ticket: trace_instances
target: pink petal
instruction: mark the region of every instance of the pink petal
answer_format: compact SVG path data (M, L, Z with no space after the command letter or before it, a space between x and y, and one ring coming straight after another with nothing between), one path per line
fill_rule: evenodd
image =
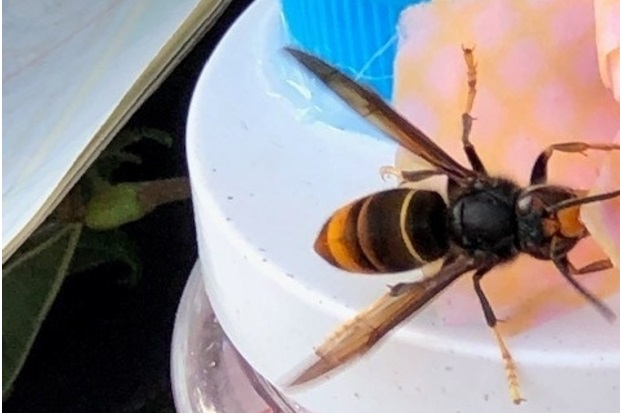
M466 2L431 2L409 8L401 22L401 41L395 67L395 104L410 121L418 126L460 162L467 164L460 142L460 117L466 97L466 71L460 47L475 45L475 57L478 63L478 91L472 114L476 119L471 138L490 173L511 176L522 185L527 185L534 158L549 144L566 141L609 142L620 128L620 107L602 81L598 66L601 49L613 64L613 53L618 44L615 34L620 26L596 18L592 3L587 1L509 2L501 0ZM511 320L501 325L507 334L518 333L587 304L566 282L550 262L523 256L512 263L496 269L484 279L483 285L499 317ZM550 163L549 182L577 188L591 188L604 155L590 152L587 157L573 154L556 154ZM440 298L436 307L448 324L480 324L480 310L470 276L464 278ZM584 285L602 299L620 289L620 277L617 269L582 277ZM591 238L581 242L571 254L571 259L578 267L604 257L600 247ZM606 242L593 225L594 236L602 246L617 253L619 245ZM417 167L400 150L396 164L400 168ZM617 180L596 183L619 186L618 181L620 161L616 160L616 168L607 175ZM607 224L615 222L617 230L620 218L616 214ZM604 48L594 40L604 34ZM609 203L601 203L591 208L611 208ZM610 72L609 78L615 81L620 76ZM488 21L501 21L507 24L493 25ZM416 41L422 33L425 41Z

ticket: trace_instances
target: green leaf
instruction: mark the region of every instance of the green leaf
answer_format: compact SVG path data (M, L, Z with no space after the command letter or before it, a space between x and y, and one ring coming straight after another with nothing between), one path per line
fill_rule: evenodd
M120 132L115 139L115 146L110 147L110 151L119 151L119 149L124 150L126 147L143 139L149 139L167 147L171 147L173 143L173 138L169 133L155 128L133 128L131 129L125 129Z
M149 139L162 145L168 148L172 146L174 139L168 132L153 128L135 128L131 129L125 129L121 131L107 147L97 160L94 166L97 174L105 179L109 179L113 171L121 164L127 162L137 164L141 164L141 158L126 150L129 146L138 142L144 139Z
M23 247L20 253L7 263L3 271L2 288L3 351L2 358L3 400L9 395L12 384L22 367L43 321L47 314L68 271L82 228L81 224L47 225Z
M108 186L93 196L86 206L85 223L89 228L99 230L107 230L116 228L126 223L138 220L145 216L150 210L144 207L138 195L139 185L132 183L122 183L117 185Z
M75 273L87 270L108 262L121 262L127 265L130 269L130 273L128 277L122 281L134 285L141 275L142 267L139 251L136 245L130 237L120 230L100 231L96 231L85 228L82 232L71 266L71 273Z

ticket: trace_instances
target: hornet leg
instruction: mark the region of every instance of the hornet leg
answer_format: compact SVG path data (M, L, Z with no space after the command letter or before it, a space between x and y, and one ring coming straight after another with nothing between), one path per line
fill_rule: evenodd
M476 66L477 66L473 56L473 48L467 48L463 47L464 58L467 66L467 74L468 94L464 113L462 115L462 142L464 150L471 165L474 171L478 172L485 175L488 174L473 145L470 141L470 135L474 118L471 115L471 113L476 94L477 74Z
M508 382L510 396L514 404L519 404L525 400L520 393L520 388L518 380L516 365L497 327L497 319L489 302L481 286L480 282L483 276L489 271L491 267L484 267L477 270L473 275L474 287L482 307L485 318L488 325L493 331L495 337L500 349Z
M547 182L547 175L548 163L555 150L558 151L568 153L583 153L587 150L596 150L603 151L620 150L620 145L616 144L590 144L583 142L567 142L549 145L537 158L534 164L531 174L530 185L543 184Z

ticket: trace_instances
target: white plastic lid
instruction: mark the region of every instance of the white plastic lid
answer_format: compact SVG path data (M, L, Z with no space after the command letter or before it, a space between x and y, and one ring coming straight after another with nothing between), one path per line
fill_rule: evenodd
M280 386L305 362L330 331L385 292L386 285L420 276L416 273L373 277L351 275L328 266L311 248L324 220L339 206L368 193L394 186L393 182L381 182L378 167L393 164L396 147L391 143L365 135L363 121L354 121L346 131L330 125L330 112L301 117L294 98L284 98L273 90L287 90L276 85L273 74L295 69L283 53L277 1L257 0L233 27L210 59L196 87L189 118L187 147L199 241L199 254L204 270L206 289L225 332L249 363L272 383ZM479 324L446 325L435 308L451 306L441 298L392 333L370 354L323 380L287 394L314 413L351 412L363 413L390 412L553 412L572 413L617 411L620 400L620 328L608 324L588 306L509 339L508 344L518 365L522 391L527 402L518 407L511 405L499 350L480 312ZM325 92L313 83L314 99L325 100ZM605 301L620 313L620 295Z

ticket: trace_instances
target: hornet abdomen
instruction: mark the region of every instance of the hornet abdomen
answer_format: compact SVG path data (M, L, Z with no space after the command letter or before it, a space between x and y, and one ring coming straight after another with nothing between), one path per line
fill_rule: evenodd
M444 256L448 250L447 209L445 202L439 194L432 191L398 188L372 194L352 202L337 210L324 225L319 234L315 243L315 249L318 254L331 264L347 271L361 273L387 273L415 269Z

